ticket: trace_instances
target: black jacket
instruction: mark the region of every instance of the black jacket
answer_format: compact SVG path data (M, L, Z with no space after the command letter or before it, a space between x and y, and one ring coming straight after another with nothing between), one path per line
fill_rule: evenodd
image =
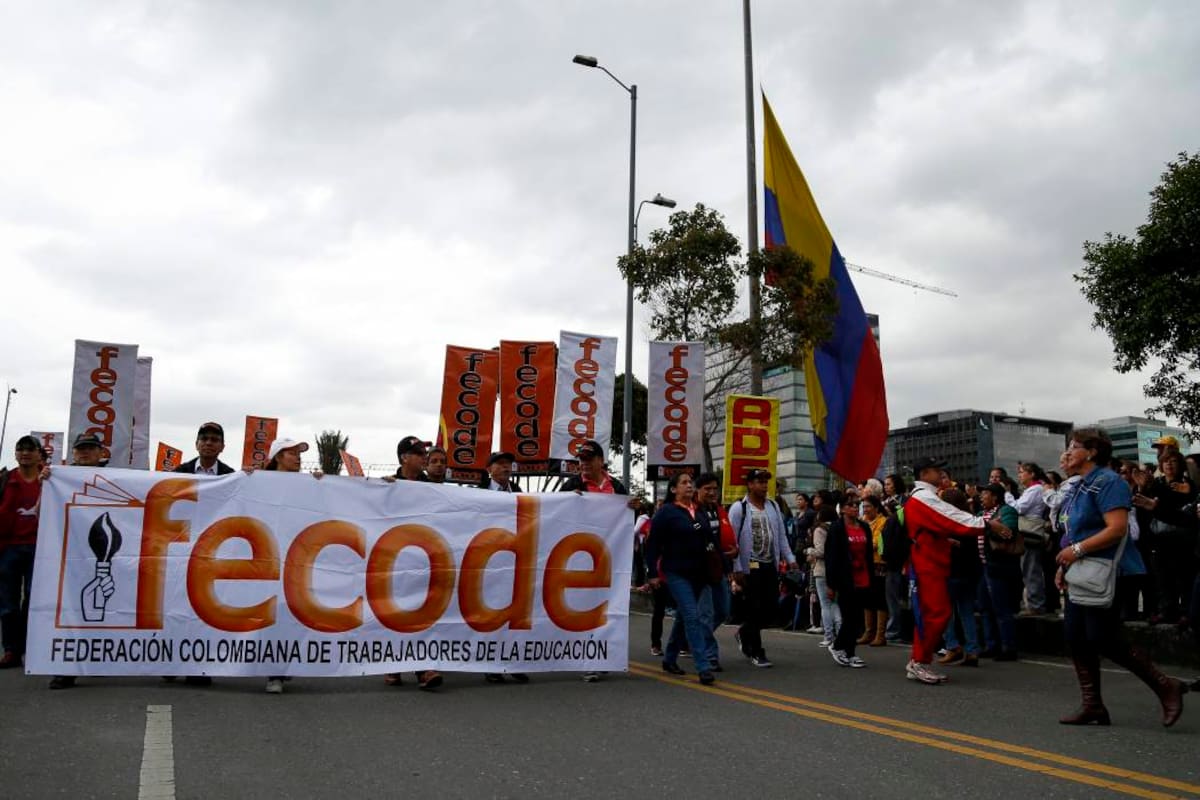
M839 593L849 593L855 589L849 543L844 518L839 518L836 522L829 525L825 547L826 580L828 587ZM866 558L866 568L869 575L873 575L874 553L871 531L861 521L858 524L867 537Z
M485 473L477 485L477 488L487 490L491 488L491 478L489 474L485 472ZM510 478L507 491L510 492L517 493L521 492L520 487Z
M706 551L711 539L709 518L698 508L694 519L685 509L674 503L665 503L653 517L650 532L645 543L645 556L651 577L662 577L668 572L680 575L699 585L707 582Z
M195 474L197 465L199 460L199 456L179 465L173 472L182 473ZM218 459L217 464L217 471L218 475L232 474L236 470Z

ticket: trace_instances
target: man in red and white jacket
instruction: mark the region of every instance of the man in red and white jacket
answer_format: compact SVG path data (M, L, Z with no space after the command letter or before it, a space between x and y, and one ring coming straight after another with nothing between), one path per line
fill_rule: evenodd
M975 537L980 536L987 525L1000 537L1009 538L1013 533L997 519L988 521L956 508L939 497L937 487L941 481L946 463L931 457L919 458L913 469L917 479L909 499L903 509L903 518L911 543L911 566L915 586L914 595L917 618L911 657L906 668L906 678L935 686L948 678L930 667L934 655L951 616L951 606L947 585L950 574L952 536Z

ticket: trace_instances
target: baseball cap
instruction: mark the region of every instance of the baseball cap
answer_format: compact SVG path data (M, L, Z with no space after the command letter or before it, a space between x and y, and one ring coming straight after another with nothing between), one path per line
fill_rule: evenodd
M593 440L587 440L577 449L577 457L581 460L597 456L603 458L604 454L603 449L597 441Z
M746 484L757 480L769 480L771 477L771 472L764 469L756 469L758 468L748 470L745 476Z
M73 444L73 448L90 447L103 447L100 439L94 434L81 433L77 436Z
M305 452L310 448L307 443L284 438L280 438L273 441L270 447L268 455L268 462L274 459L283 450L296 448L301 453Z
M202 424L199 428L197 435L198 438L207 433L215 433L224 439L224 433L223 428L219 423L213 422L207 422Z
M429 444L416 436L406 436L397 444L397 458L410 453L414 453L418 455L425 455Z
M506 460L510 462L515 462L515 457L512 453L503 451L498 451L490 454L487 464L489 467L499 461Z
M1155 447L1169 446L1179 450L1180 446L1179 440L1176 437L1169 435L1164 435L1154 441L1151 446L1157 448Z
M947 467L947 463L945 461L932 456L924 456L916 460L912 467L914 475L919 476L922 471L932 468L943 469Z

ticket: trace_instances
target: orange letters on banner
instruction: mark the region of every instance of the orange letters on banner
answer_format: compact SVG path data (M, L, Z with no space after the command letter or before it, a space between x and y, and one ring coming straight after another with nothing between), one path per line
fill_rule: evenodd
M244 469L265 467L270 446L277 436L278 426L278 419L253 416L247 415L246 420L242 467Z
M447 346L437 444L447 451L447 465L450 470L484 470L491 450L496 403L499 357L496 351L454 346Z
M365 473L359 459L345 451L341 449L340 454L343 463L349 476L360 477L364 477Z
M312 569L322 548L344 546L366 560L363 593L373 613L386 628L403 633L417 633L436 624L451 604L457 578L459 606L464 621L475 631L530 630L537 575L537 542L541 520L540 500L531 494L515 496L515 533L499 528L483 529L470 540L457 569L450 546L440 534L425 525L403 524L387 530L368 550L364 532L355 524L337 519L314 523L296 535L281 565L276 540L266 522L246 516L219 518L196 539L186 559L186 587L188 599L198 618L210 627L227 632L250 632L275 625L278 599L278 583L282 583L283 598L299 623L314 630L329 633L350 631L362 626L363 595L342 607L327 607L313 595ZM543 599L548 618L563 631L582 632L601 628L608 623L607 602L579 610L567 603L566 591L578 589L608 589L612 583L612 556L603 539L591 533L574 533L563 538L553 549L543 569ZM191 544L190 525L171 516L174 503L198 501L197 480L178 478L157 483L146 496L137 584L137 629L162 630L167 546ZM394 595L395 560L408 547L422 549L429 561L429 579L421 605L414 609L401 608ZM490 607L484 596L482 581L491 558L499 551L513 552L516 565L512 572L511 603L505 608ZM250 606L233 606L221 601L215 584L233 580L264 583L262 600ZM238 538L250 545L251 558L218 556L222 543ZM578 552L591 558L591 569L572 569L567 566Z
M182 462L182 457L183 453L180 449L172 447L159 441L157 448L157 453L154 467L155 471L168 472L174 471Z
M524 342L502 341L500 347L500 446L502 450L513 453L518 463L545 462L549 459L551 431L553 420L557 363L556 345L552 342Z

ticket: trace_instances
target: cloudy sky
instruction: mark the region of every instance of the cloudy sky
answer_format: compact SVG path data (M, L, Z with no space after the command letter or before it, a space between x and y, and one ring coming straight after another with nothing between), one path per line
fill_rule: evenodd
M501 338L556 339L559 329L623 334L624 291L614 264L626 241L628 97L602 73L571 64L574 53L594 54L620 78L639 87L638 198L664 195L717 208L740 237L746 234L741 3L731 0L635 2L118 2L96 3L4 3L0 42L0 257L6 309L0 379L16 386L4 461L18 432L66 429L73 339L136 343L155 360L152 438L190 449L199 422L215 418L236 432L247 413L281 417L283 434L310 440L319 429L341 428L364 463L393 461L396 440L407 433L434 435L445 344L489 346ZM843 253L853 262L958 291L957 300L862 276L855 278L865 307L879 314L892 425L928 411L972 406L1076 421L1143 412L1142 376L1114 374L1108 339L1090 328L1090 313L1073 280L1084 240L1132 230L1145 219L1148 192L1177 151L1197 149L1200 119L1200 5L1192 2L1006 3L763 0L754 4L755 81L764 87ZM644 376L646 328L638 320L634 370ZM645 208L642 233L667 221L664 209ZM232 433L228 460L241 457Z

